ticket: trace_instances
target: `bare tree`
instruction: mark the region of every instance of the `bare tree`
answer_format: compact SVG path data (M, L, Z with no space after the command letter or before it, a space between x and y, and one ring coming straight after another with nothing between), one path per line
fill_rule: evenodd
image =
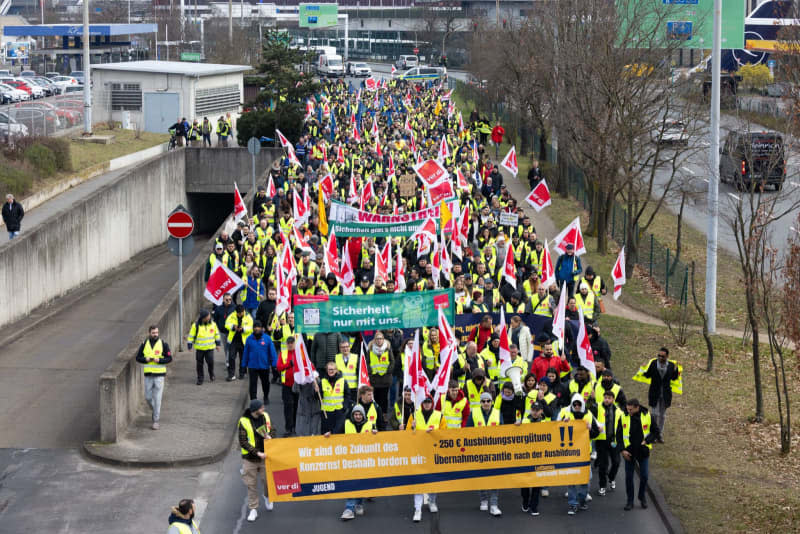
M466 29L460 21L465 15L460 3L452 2L437 2L435 3L423 3L419 12L418 27L422 39L434 43L441 43L440 57L447 57L447 42L455 33Z

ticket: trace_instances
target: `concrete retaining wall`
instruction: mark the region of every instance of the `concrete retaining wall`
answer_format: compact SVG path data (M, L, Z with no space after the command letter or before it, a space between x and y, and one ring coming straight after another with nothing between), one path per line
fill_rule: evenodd
M180 150L151 160L121 175L115 180L55 215L47 222L0 246L0 294L8 296L0 307L0 325L22 317L34 309L128 260L136 254L165 241L168 237L165 222L167 215L179 203L186 203L185 182L185 158Z
M185 148L186 166L186 193L232 193L234 180L237 184L241 193L249 192L252 186L251 170L252 166L251 157L246 148L239 147L235 148L216 148ZM262 148L260 152L256 157L256 177L261 176L271 165L274 159L282 157L282 149L276 148Z

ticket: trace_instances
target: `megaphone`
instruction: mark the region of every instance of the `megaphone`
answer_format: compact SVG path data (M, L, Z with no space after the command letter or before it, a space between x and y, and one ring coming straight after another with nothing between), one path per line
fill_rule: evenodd
M514 365L510 365L505 371L505 376L510 379L512 384L514 388L515 393L521 393L523 389L522 387L521 378L522 369L519 367Z

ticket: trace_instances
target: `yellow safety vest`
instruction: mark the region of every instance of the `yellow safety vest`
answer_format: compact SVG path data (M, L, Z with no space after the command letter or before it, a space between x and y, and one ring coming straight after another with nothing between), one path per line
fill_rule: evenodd
M533 314L536 315L548 317L552 317L552 313L550 307L550 296L548 293L543 300L540 300L538 293L531 297L531 305Z
M591 283L584 277L581 279L581 283L586 283L586 285L590 287L591 290L595 295L598 299L601 299L601 293L602 282L599 276L596 275Z
M623 439L624 448L630 447L630 435L631 415L625 414L620 417L622 423ZM652 422L651 421L651 416L649 412L645 413L640 412L640 421L643 432L643 438L646 439L649 435ZM647 444L648 448L652 449L652 444Z
M191 327L189 335L187 339L188 343L194 344L196 350L214 350L217 341L219 341L219 333L217 329L217 325L212 321L208 322L210 323L204 324L193 323Z
M385 375L388 369L389 363L389 353L390 347L384 353L379 356L371 350L370 353L370 368L373 373L379 375Z
M437 346L433 346L428 343L424 343L422 347L423 364L425 368L432 370L438 368L439 351Z
M499 379L499 367L497 359L493 352L487 347L480 352L480 356L485 360L487 367L487 372L489 379L494 381Z
M560 411L558 419L564 421L576 420L572 412L570 407L565 407ZM582 421L590 423L594 420L594 416L591 412L587 410L585 414L588 418L588 420L584 417ZM593 441L599 438L591 438L592 442Z
M584 299L583 295L579 291L575 295L576 304L583 309L583 315L588 319L593 319L594 312L595 296L593 292L589 291Z
M271 422L268 414L264 411L263 415L264 419L264 424L255 429L255 431L249 418L244 416L240 418L239 425L244 428L247 434L248 442L251 446L255 447L256 443L255 438L255 432L258 432L264 439L271 431ZM246 456L248 453L247 449L243 448L241 450L242 456Z
M682 394L682 383L683 367L674 360L669 360L677 367L679 375L677 379L670 381L670 388L674 394ZM646 365L640 367L636 374L631 378L635 381L647 384L651 384L651 379L644 376L644 375L649 367L656 358L652 358Z
M174 526L179 532L179 534L193 534L192 527L184 523L178 522L174 522L169 525L170 528ZM195 531L199 532L199 529L195 521L193 519L192 524L193 528L194 526Z
M467 396L470 405L470 409L473 411L480 408L480 394L488 390L487 381L485 380L483 384L479 390L472 379L466 382Z
M447 428L458 428L462 426L463 414L468 401L469 400L465 397L453 404L446 396L442 403L442 414L445 419Z
M350 419L345 421L344 429L346 434L355 434L357 433L355 425ZM372 431L373 425L370 421L366 421L362 426L360 433L368 433Z
M526 397L525 402L525 414L526 418L531 412L531 408L534 403L537 402L538 394L538 390L534 389L529 392ZM556 398L555 394L549 392L543 396L543 400L544 404L549 405L553 402Z
M234 310L227 318L225 322L225 327L228 331L227 339L228 343L232 342L236 334L235 330L236 326L243 326L242 337L242 343L244 344L251 333L253 329L253 318L246 312L241 319L241 325L239 325L238 317Z
M606 391L602 384L601 380L597 380L595 388L595 400L598 406L602 404L604 395ZM618 394L621 389L621 386L617 384L613 384L610 390L614 395L615 402L616 401Z
M143 353L145 359L161 359L163 356L163 343L161 339L158 339L154 346L150 346L150 339L147 339L144 344ZM143 365L143 374L161 375L166 374L166 365L155 363L148 363Z
M580 393L583 397L585 403L587 403L591 397L595 387L595 382L591 380L584 385L580 392L578 389L578 383L574 380L569 383L569 387L570 397L576 393Z
M339 378L332 387L327 379L322 379L322 410L328 412L332 412L343 408L345 378Z
M433 410L428 420L426 421L421 409L417 409L413 416L415 424L417 430L434 430L440 428L443 413L437 410ZM407 430L412 427L409 423Z
M600 427L600 433L597 438L599 440L605 440L609 431L605 424L605 410L604 405L600 404L598 407L598 413L597 420ZM614 410L614 419L613 426L610 430L612 436L615 434L618 423L622 417L622 411L617 408L615 404L611 404ZM615 441L616 437L612 437L612 442Z
M341 373L350 388L356 388L358 384L357 377L358 357L350 352L347 364L344 361L344 355L341 353L337 353L335 357L335 361L337 368Z
M500 424L500 412L497 408L493 408L489 417L488 422L485 421L484 416L482 411L479 407L478 409L473 411L472 414L473 423L475 427L488 426L496 426Z

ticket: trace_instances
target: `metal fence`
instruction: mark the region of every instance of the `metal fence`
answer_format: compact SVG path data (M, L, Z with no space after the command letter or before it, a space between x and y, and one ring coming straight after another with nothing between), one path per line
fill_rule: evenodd
M0 141L12 145L16 139L33 136L58 136L66 134L70 129L83 123L83 91L66 93L38 99L32 99L15 102L11 102L0 105Z
M639 251L637 264L666 295L684 307L688 304L689 265L679 260L675 262L675 252L658 241L652 233L643 234L637 224L633 229L639 237ZM481 114L496 119L502 123L511 137L516 139L519 154L524 154L534 150L538 153L543 151L545 156L544 160L554 166L557 159L557 151L548 142L543 145L540 133L522 125L518 116L508 113L508 108L501 104L489 102L483 82L475 80L471 83L466 83L450 78L447 86L453 88L465 101L472 102ZM592 193L586 189L587 180L582 170L573 164L569 164L567 172L567 193L580 202L585 210L592 214ZM609 226L610 237L618 243L625 243L627 239L628 226L625 208L620 203L615 201L612 207Z

